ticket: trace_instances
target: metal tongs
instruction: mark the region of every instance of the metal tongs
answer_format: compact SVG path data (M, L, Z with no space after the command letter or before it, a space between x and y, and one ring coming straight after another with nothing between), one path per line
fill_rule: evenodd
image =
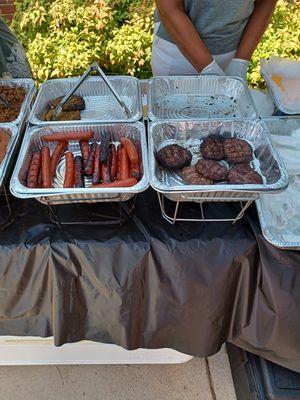
M97 71L104 81L110 90L113 95L120 105L128 118L131 117L131 112L124 102L118 94L111 83L110 83L105 74L100 67L97 62L94 62L81 77L78 81L76 85L66 94L54 110L50 120L54 120L62 111L63 106L76 91L81 84L82 84L92 71Z
M0 94L0 100L4 105L6 108L10 108L11 107L11 103L6 99L4 95Z

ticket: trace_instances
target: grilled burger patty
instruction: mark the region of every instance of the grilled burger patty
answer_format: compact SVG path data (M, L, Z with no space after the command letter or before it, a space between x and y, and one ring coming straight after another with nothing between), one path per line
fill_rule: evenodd
M214 181L210 179L205 177L197 172L195 166L187 166L189 167L184 167L181 172L181 176L183 180L187 183L191 185L212 185Z
M173 170L180 169L186 166L190 165L192 158L191 152L183 147L176 144L168 145L157 152L157 159L160 166L164 168Z
M224 152L225 158L228 162L236 164L242 164L240 163L247 164L253 160L253 152L251 146L246 141L242 139L233 138L229 138L224 140Z
M235 166L229 171L228 178L229 183L234 184L259 184L263 183L263 180L260 174L253 170L250 165L244 164L238 164Z
M222 136L218 135L211 135L207 137L206 137L201 144L200 149L201 152L204 158L219 161L223 159L224 157L224 139Z
M201 159L196 164L196 168L197 172L207 178L212 179L216 181L225 181L227 178L228 173L228 169L223 165L216 161L211 160Z

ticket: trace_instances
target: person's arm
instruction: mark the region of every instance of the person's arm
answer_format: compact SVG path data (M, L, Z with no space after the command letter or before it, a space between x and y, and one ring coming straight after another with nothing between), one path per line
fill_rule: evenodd
M253 12L250 17L245 29L235 57L241 59L250 60L252 56L263 36L268 26L274 11L277 1L278 0L256 0Z
M237 76L245 80L247 77L247 70L250 63L250 60L268 26L277 2L277 0L256 0L253 12L248 21L234 59L229 64L225 71L226 74L230 76Z
M161 21L179 49L199 73L207 66L212 63L213 59L198 33L192 22L186 14L184 8L184 0L156 0L157 9L158 9Z

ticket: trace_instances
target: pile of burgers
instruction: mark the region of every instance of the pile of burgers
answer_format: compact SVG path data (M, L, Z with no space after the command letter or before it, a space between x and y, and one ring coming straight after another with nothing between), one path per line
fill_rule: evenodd
M165 146L157 152L157 159L160 166L168 170L179 171L180 176L187 184L196 185L211 185L219 183L240 184L259 184L263 183L261 175L252 168L250 164L253 159L253 152L252 148L248 142L242 139L234 138L226 138L220 135L210 135L201 142L200 151L202 158L199 159L195 165L191 165L192 159L192 153L187 149L177 144L173 144Z
M120 137L118 143L111 142L108 136L101 139L100 143L95 141L93 132L71 132L67 133L55 133L43 135L43 141L48 144L52 142L57 142L51 155L50 147L46 145L32 153L20 169L19 178L21 182L29 188L51 188L55 179L58 165L61 159L65 164L65 172L63 188L83 188L87 186L104 188L123 187L130 187L136 185L141 176L139 153L134 143L126 137ZM68 150L68 146L69 142L78 142L80 146L81 155L74 155L72 151Z

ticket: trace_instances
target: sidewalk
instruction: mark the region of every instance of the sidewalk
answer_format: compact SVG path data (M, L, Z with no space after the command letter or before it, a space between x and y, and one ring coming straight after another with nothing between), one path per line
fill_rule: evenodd
M0 387L1 399L16 400L122 400L230 400L236 400L227 354L223 348L218 354L208 359L194 359L187 363L174 365L95 365L51 366L14 366L0 367Z

